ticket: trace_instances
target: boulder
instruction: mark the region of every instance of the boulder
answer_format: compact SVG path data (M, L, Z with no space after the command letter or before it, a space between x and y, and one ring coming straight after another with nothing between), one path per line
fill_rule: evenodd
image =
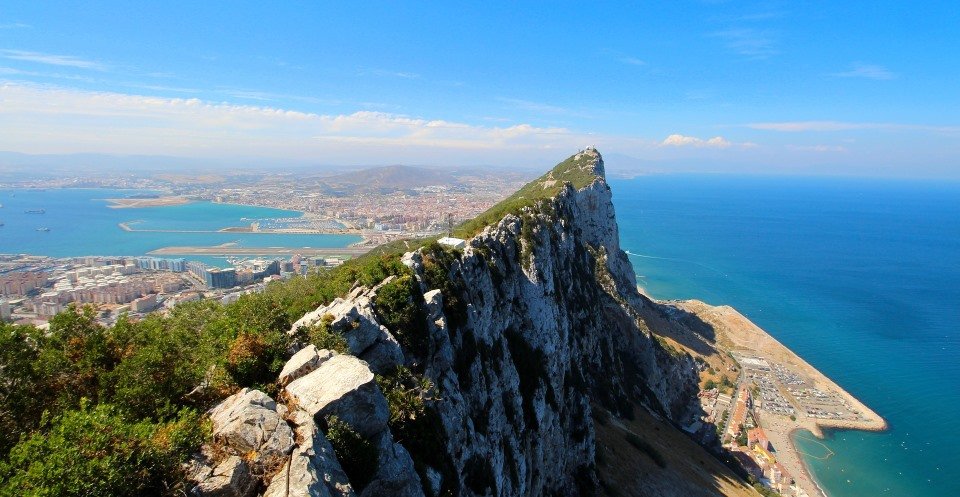
M261 391L244 388L211 410L210 415L214 440L235 455L256 454L252 462L256 465L264 464L268 465L290 453L294 446L293 431L282 417L277 405L272 399Z
M368 363L371 370L378 374L385 374L391 372L398 366L403 364L404 358L401 348L399 344L393 335L387 332L384 337L379 339L360 356L361 359Z
M294 334L299 328L312 326L322 320L324 316L329 316L329 329L344 336L351 354L360 356L378 341L389 340L395 341L387 329L378 322L373 306L373 300L376 294L376 289L370 289L363 287L357 287L346 299L338 298L328 305L319 307L314 311L306 314L293 325L289 333ZM392 279L388 278L384 283Z
M292 455L289 461L271 481L263 497L305 497L309 496L354 497L354 492L338 461L329 442L311 417L302 411L296 411L293 416L293 420L296 425L297 438L302 441Z
M287 362L279 375L278 381L282 387L297 379L313 371L323 362L332 357L335 353L329 350L323 349L319 350L312 344L302 349L291 357Z
M250 469L246 462L238 456L230 456L213 469L212 474L198 484L192 491L194 495L202 497L248 497L254 493L256 486L256 481L251 474Z
M367 437L371 437L386 429L389 413L388 406L384 397L376 383L374 375L366 363L352 356L346 355L336 355L321 364L317 369L287 385L285 391L293 403L313 417L334 415L350 425L360 434Z

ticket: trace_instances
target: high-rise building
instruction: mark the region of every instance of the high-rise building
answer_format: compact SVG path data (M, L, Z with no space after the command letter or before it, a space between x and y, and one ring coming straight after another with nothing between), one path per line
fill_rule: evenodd
M0 300L0 321L5 321L10 320L11 316L11 307L8 301L4 300Z
M231 288L237 285L236 269L232 268L221 269L215 268L207 269L204 275L206 285L210 288Z

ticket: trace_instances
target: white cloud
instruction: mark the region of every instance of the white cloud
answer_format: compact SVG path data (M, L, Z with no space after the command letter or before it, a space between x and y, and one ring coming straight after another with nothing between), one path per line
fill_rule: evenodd
M573 133L563 128L534 126L527 124L484 126L440 120L425 119L382 112L362 111L349 114L326 115L262 106L209 102L194 98L166 98L106 92L95 92L40 85L0 82L0 149L30 153L66 153L89 152L125 154L154 154L211 157L249 156L344 161L356 156L357 161L396 160L420 160L431 155L440 157L442 153L484 150L515 151L533 151L557 148L574 150L589 141L586 135Z
M853 130L914 131L948 134L955 134L960 133L960 126L946 126L913 124L854 122L830 121L788 121L786 122L766 122L745 124L747 128L762 130L784 132L831 132Z
M848 151L845 147L837 145L829 145L820 144L816 145L787 145L787 149L795 151L805 152L828 153L834 152L836 153Z
M530 101L521 99L500 97L496 99L513 107L522 110L545 114L572 115L574 112L566 108L549 104Z
M67 55L58 55L19 50L4 49L0 49L0 56L7 59L24 61L50 65L70 67L99 70L104 70L105 66L101 63L83 59L79 57Z
M622 62L629 65L641 66L646 64L646 62L642 60L635 57L629 56L625 56L618 59Z
M878 65L858 63L854 63L850 70L833 74L837 77L850 78L863 78L877 80L891 80L898 76L883 66Z
M724 40L726 47L730 50L747 57L759 59L766 58L779 53L779 51L776 47L776 43L770 31L751 28L741 28L739 29L731 29L708 34L708 37L718 38Z
M28 24L20 22L14 22L12 23L6 23L0 24L0 29L23 29L32 28L32 26Z
M360 77L368 74L381 77L391 77L405 79L420 79L420 74L402 71L395 71L380 69L371 69L369 70L364 70L359 73Z
M713 137L705 140L697 137L681 135L682 134L671 134L661 142L661 146L668 147L684 147L707 148L728 148L733 145L730 141L720 136Z

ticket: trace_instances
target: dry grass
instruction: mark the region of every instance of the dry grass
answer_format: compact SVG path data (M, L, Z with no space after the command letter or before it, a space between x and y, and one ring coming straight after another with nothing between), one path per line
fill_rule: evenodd
M631 421L601 416L606 422L596 422L598 472L607 495L627 497L675 496L680 497L719 496L736 497L758 497L758 493L738 478L704 449L668 424L655 418L642 409L636 409L635 420Z

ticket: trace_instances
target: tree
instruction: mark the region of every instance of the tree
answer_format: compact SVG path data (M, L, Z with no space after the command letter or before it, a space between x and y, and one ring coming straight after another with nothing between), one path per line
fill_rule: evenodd
M48 495L67 496L112 495L118 496L157 495L171 491L181 481L180 464L199 443L203 435L199 415L192 411L182 411L176 420L168 423L128 422L111 405L101 404L93 407L83 398L78 409L53 418L43 430L19 442L11 451L7 460L0 464L0 495Z

